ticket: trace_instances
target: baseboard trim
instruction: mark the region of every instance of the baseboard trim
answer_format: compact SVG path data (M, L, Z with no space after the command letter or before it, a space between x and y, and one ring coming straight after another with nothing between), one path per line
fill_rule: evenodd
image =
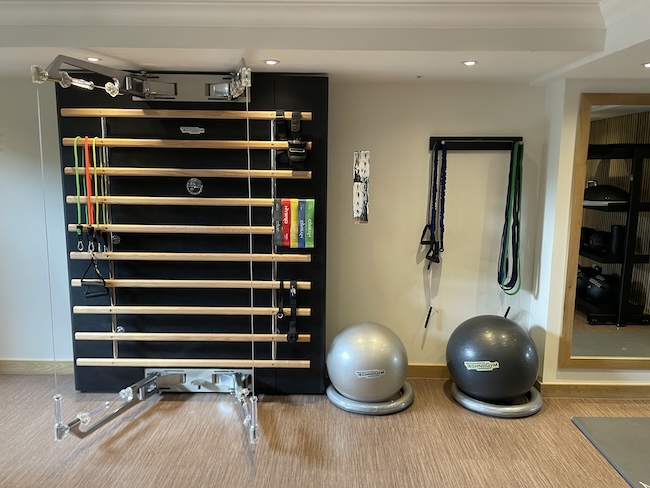
M548 383L542 382L540 390L543 397L552 398L600 398L623 399L650 399L650 384L622 384L588 383Z
M622 384L600 383L563 383L541 382L539 388L544 398L601 398L624 399L650 399L650 384ZM0 374L54 374L74 374L74 361L0 360ZM450 378L450 374L446 365L408 364L407 378L414 379L441 379L446 380Z
M74 365L73 361L17 360L0 360L0 374L52 374L55 372L58 374L73 374L74 370Z
M542 382L535 383L544 398L600 398L623 399L650 399L650 384L634 384L588 383L560 383ZM446 380L450 378L449 370L446 365L409 364L407 372L407 378L414 379L442 379Z
M407 378L414 379L449 379L450 375L446 365L436 365L414 364L409 364L407 371Z

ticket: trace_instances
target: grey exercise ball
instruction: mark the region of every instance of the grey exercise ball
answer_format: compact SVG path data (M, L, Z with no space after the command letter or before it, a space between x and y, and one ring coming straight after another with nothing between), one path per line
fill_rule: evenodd
M513 321L500 316L484 315L471 318L459 325L450 336L446 351L446 360L451 377L461 391L472 398L487 402L506 402L514 400L529 392L537 379L539 360L535 345L527 331Z
M338 392L350 399L362 402L382 402L388 400L400 390L405 383L408 361L406 349L397 335L389 328L380 324L371 322L360 322L348 326L338 333L332 342L326 359L327 369L331 383Z

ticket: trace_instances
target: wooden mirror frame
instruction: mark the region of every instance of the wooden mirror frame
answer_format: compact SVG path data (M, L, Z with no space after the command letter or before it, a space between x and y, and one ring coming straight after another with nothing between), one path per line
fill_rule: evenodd
M583 93L580 98L577 123L573 170L573 178L570 205L570 217L566 282L562 329L559 346L558 367L563 368L633 369L650 369L650 354L648 358L607 356L575 356L571 355L576 292L576 271L578 264L580 236L580 226L574 223L582 221L584 190L587 166L587 155L589 143L592 107L599 105L648 105L650 111L650 94L614 93Z

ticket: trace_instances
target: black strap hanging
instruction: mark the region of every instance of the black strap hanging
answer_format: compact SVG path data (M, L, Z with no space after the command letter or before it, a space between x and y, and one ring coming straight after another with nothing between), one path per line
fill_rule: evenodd
M105 280L99 268L98 262L92 254L91 255L90 262L81 279L81 284L85 287L84 298L95 298L109 295ZM88 273L92 267L96 278L87 278Z
M287 335L287 341L290 343L296 343L298 338L296 322L297 320L297 281L291 281L290 285L289 294L290 300L291 316L289 328Z
M291 119L285 119L285 110L276 110L276 132L275 136L276 140L286 140L289 146L287 151L278 151L276 157L276 163L283 164L296 165L304 162L307 154L306 143L302 141L301 120L301 112L291 112Z
M444 141L435 142L431 159L431 173L430 185L431 189L429 215L429 222L424 226L419 244L430 246L425 258L429 261L428 269L432 262L440 263L440 254L444 249L444 220L447 160L447 149ZM429 236L428 240L426 237L428 232Z
M523 167L523 159L524 149L522 141L516 141L513 146L511 153L507 198L505 210L505 220L502 235L497 279L500 286L507 295L514 295L520 290L520 230L521 202Z

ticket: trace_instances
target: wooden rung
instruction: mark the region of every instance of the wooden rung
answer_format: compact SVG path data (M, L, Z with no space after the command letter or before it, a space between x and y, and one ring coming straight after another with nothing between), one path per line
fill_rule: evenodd
M96 147L149 148L163 148L200 149L223 149L282 150L286 150L290 147L287 141L263 141L255 140L251 141L239 140L198 140L154 139L112 138L92 138ZM67 137L62 140L63 146L74 146L74 138ZM312 150L312 142L306 142L306 150ZM83 139L77 141L77 146L83 145Z
M309 179L313 176L311 171L277 170L222 169L162 168L118 167L117 167L103 167L99 168L91 168L89 173L108 176L124 176L131 177L144 176L149 177L153 176L168 177L238 178L267 179L273 178L278 179ZM64 175L75 175L75 167L64 167ZM80 173L85 174L83 169L79 169Z
M273 234L273 226L217 226L195 225L178 225L134 224L99 224L94 226L96 230L104 232L129 233L156 234L193 234L216 235L243 235L241 234L269 235ZM77 224L68 224L68 232L76 232L77 228ZM83 225L83 232L87 232L87 226Z
M194 262L295 262L306 263L311 262L311 254L259 254L237 253L201 253L179 252L106 252L100 253L94 252L93 257L98 260L127 261L161 261ZM70 259L79 260L88 260L90 255L86 252L82 252L74 251L70 253Z
M62 108L60 111L62 117L105 117L128 118L157 118L164 119L168 118L181 119L226 119L233 120L240 119L263 120L275 120L276 116L276 111L245 111L223 110L180 110L158 109L123 109L101 108ZM301 112L301 119L305 121L312 120L312 112ZM292 112L287 111L283 113L286 119L291 119Z
M73 306L73 313L78 314L120 314L125 315L140 314L163 315L220 315L243 316L251 315L262 316L272 316L278 313L278 307L226 307L204 306L124 306L117 305L113 306ZM301 317L309 317L311 314L311 308L297 308L296 312L296 316ZM283 313L287 316L291 315L291 308L283 308Z
M174 289L187 288L207 289L211 288L228 289L280 289L280 281L244 280L211 280L199 279L195 280L189 279L107 279L103 282L98 279L87 279L83 282L95 285L104 285L109 288L170 288ZM297 289L302 290L311 290L311 282L307 281L297 281ZM70 284L74 287L80 287L85 286L80 279L72 279ZM283 281L283 287L287 290L290 286L290 281Z
M147 205L156 206L160 205L179 206L205 206L234 207L271 207L273 204L273 199L269 198L212 198L190 197L157 197L135 196L100 196L98 197L91 197L91 204L95 203L113 205ZM66 198L66 203L71 204L77 204L77 197L69 194ZM81 195L79 202L86 205L87 197Z
M180 342L287 342L287 334L253 334L231 333L134 333L126 332L122 333L104 332L75 332L75 340L96 341L150 341L163 342L167 341ZM298 334L297 342L310 342L311 338L310 334Z
M177 359L161 358L157 359L153 358L77 358L76 362L76 366L127 367L158 368L263 368L295 368L306 369L310 368L310 360L261 360L239 359Z

